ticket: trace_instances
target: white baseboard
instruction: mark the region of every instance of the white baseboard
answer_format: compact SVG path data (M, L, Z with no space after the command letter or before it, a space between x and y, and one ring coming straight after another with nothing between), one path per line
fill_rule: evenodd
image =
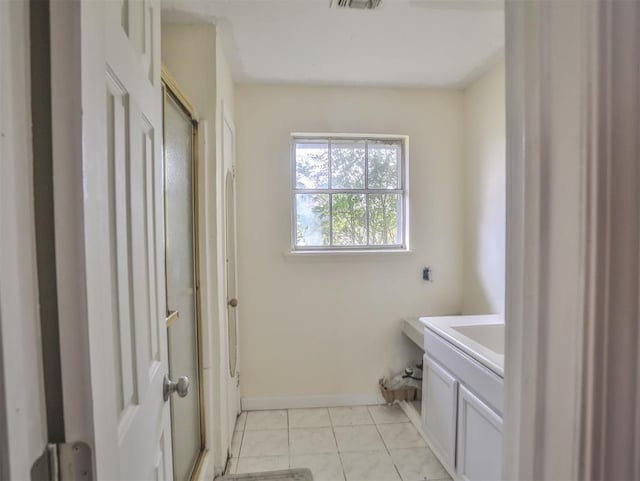
M355 394L322 395L312 396L269 397L242 397L242 411L260 410L283 409L348 406L382 404L385 402L380 393L359 393Z
M428 441L427 437L423 430L421 414L417 411L411 403L404 401L398 403L401 408L407 416L411 422L416 428L425 441Z

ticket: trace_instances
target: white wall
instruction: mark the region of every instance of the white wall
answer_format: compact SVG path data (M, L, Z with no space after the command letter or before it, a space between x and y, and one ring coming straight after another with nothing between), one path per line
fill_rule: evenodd
M220 269L221 249L220 208L221 188L219 170L221 159L221 112L223 102L232 116L234 96L233 84L221 44L214 25L198 24L179 25L162 24L162 60L196 110L199 123L199 164L200 278L203 356L202 360L207 438L206 446L214 453L214 463L209 463L203 475L209 479L213 476L213 467L218 474L224 467L232 433L227 428L227 406L226 375L227 371L226 329L219 303Z
M501 62L478 79L464 91L463 97L465 129L464 192L464 284L462 307L464 314L504 313L505 293L506 182L505 85L505 62Z
M238 158L238 213L240 326L242 378L241 386L243 399L324 395L334 401L349 394L363 395L358 398L376 400L378 379L389 368L396 367L404 344L398 325L404 316L452 314L460 313L462 292L462 206L463 112L462 93L453 90L344 88L281 86L236 86L236 114ZM410 135L411 245L414 250L411 254L335 255L308 257L285 257L290 245L290 134L294 132L320 132L405 134ZM435 281L429 284L420 279L423 266L432 267Z

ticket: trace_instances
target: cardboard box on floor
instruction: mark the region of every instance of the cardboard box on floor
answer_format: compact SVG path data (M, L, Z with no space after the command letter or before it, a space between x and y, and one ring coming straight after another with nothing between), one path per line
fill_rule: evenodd
M379 382L381 393L387 404L391 404L396 401L405 401L410 402L416 400L417 393L417 389L412 386L408 386L397 389L392 390L385 387L381 378Z

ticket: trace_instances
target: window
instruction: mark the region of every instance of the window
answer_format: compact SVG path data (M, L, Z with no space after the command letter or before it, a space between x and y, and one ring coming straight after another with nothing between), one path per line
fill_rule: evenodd
M292 152L293 196L293 249L298 251L375 250L407 249L406 230L407 193L406 186L406 162L407 137L351 136L326 136L294 135Z

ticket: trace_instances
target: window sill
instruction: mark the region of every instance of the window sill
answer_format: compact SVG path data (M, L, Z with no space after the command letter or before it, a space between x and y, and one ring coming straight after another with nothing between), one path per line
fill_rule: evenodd
M287 259L301 259L306 258L310 259L343 258L382 257L392 257L397 256L412 255L414 251L407 249L373 249L371 250L310 250L306 251L302 250L287 251L282 255Z

